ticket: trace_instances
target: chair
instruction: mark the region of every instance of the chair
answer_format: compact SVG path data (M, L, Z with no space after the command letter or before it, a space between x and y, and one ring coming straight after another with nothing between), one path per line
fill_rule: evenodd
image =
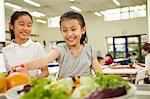
M141 84L139 85L144 84L145 84L145 79L149 79L148 73L147 70L143 69L139 71L136 76L135 80L135 84Z

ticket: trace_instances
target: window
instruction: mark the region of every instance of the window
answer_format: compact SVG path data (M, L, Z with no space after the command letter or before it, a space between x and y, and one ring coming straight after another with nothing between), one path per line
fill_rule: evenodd
M136 6L126 7L121 8L113 9L102 11L100 12L105 12L104 17L105 21L111 21L124 19L128 19L140 17L145 17L146 15L146 5L140 5Z
M128 53L132 54L133 53L135 52L139 54L140 56L141 54L141 45L147 40L147 36L144 34L140 35L138 35L124 36L108 37L106 38L107 42L107 49L108 53L109 53L115 58L127 58Z
M109 37L108 39L107 37L107 46L108 52L112 53L113 51L113 37Z

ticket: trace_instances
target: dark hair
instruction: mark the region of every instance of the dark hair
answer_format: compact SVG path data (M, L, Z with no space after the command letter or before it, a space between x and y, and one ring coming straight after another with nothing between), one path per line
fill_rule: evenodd
M97 57L98 61L100 61L104 59L105 58L99 56Z
M112 55L108 53L107 55L106 53L106 57L111 57L113 59Z
M145 49L143 50L148 51L149 54L150 52L150 44L149 43L145 43L142 47L142 49Z
M32 22L33 21L32 16L26 11L15 11L12 15L10 20L10 24L13 25L14 25L15 20L17 20L20 16L27 15L31 18ZM15 39L15 37L14 30L11 30L9 27L11 34L11 40L14 39Z
M79 13L72 11L71 11L64 13L60 18L60 27L63 20L64 21L66 19L74 19L78 20L82 28L85 26L85 22L83 16ZM83 33L80 41L80 44L83 44L88 42L88 40L86 32L86 30L84 34Z
M135 56L137 55L136 52L133 52L132 55Z
M127 57L130 57L132 55L129 53L128 52Z

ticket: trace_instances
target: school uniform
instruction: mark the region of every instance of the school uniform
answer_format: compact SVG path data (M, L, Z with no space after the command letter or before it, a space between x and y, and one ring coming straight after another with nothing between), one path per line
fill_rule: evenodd
M2 53L3 53L6 66L5 66L7 70L8 70L12 69L10 68L17 65L19 65L26 62L38 57L45 55L45 52L43 47L40 43L36 42L33 42L30 38L28 41L21 45L18 44L13 42L13 40L10 45L7 46L2 49ZM29 72L29 75L34 77L34 76L38 74L38 69L34 70L30 70Z

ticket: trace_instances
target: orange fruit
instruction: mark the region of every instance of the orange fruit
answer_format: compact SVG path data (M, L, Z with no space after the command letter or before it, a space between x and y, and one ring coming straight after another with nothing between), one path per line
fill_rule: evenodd
M0 93L3 93L7 91L7 85L6 78L1 76L0 77Z
M6 77L7 83L8 88L10 88L20 85L25 84L29 82L30 78L28 75L22 73L16 72L14 72L12 73Z

